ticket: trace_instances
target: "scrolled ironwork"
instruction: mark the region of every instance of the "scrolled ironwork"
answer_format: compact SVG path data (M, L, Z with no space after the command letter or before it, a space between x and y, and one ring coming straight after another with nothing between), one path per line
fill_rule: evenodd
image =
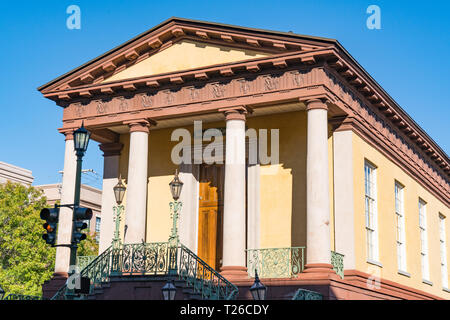
M342 278L344 278L344 255L334 251L331 251L331 263L333 266L333 270Z
M254 270L256 269L260 278L289 278L294 277L304 269L304 252L305 247L288 247L284 248L273 248L251 249L247 249L247 267L249 271L249 276L254 278Z
M295 294L292 300L323 300L323 296L320 293L304 289L298 289Z
M41 296L28 295L16 294L9 294L2 300L47 300Z
M194 292L200 295L202 299L234 299L238 292L237 287L232 284L202 260L186 247L181 244L176 245L168 242L159 242L157 243L121 244L120 247L115 246L111 246L100 255L93 260L80 272L81 276L90 278L91 285L90 290L92 294L94 288L98 287L103 283L109 282L110 276L115 275L125 276L130 275L168 275L185 281L187 285L193 288ZM65 299L65 291L66 285L56 293L52 299L56 300Z

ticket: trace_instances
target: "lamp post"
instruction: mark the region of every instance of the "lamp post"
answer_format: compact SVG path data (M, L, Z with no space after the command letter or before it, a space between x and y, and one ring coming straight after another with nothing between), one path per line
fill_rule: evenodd
M266 293L267 289L260 281L257 272L256 268L255 270L255 280L253 285L251 286L250 291L252 295L254 300L264 300L265 298Z
M171 217L173 221L173 226L171 231L171 235L169 238L169 242L174 243L172 242L178 243L178 237L177 222L180 211L182 207L182 202L179 202L178 200L180 196L183 185L178 176L178 170L176 170L175 176L173 180L169 183L172 196L174 201L169 203L171 213Z
M125 207L122 204L123 198L126 190L126 186L123 183L122 179L120 174L118 183L113 188L116 201L117 205L113 207L114 215L115 228L114 235L112 242L112 257L111 274L119 275L120 271L120 252L121 242L120 233L119 228L120 230L121 215Z
M173 280L169 280L162 288L161 290L162 290L163 299L166 300L175 300L176 288L173 283Z
M171 216L173 223L171 234L169 238L169 247L170 252L169 267L169 275L174 275L177 271L177 254L176 256L179 239L177 225L178 216L180 211L182 207L182 202L179 202L178 200L180 196L183 185L181 181L178 176L178 170L176 170L175 176L173 180L169 184L172 195L174 201L169 204Z
M112 244L113 244L113 247L117 248L120 244L121 240L120 239L120 233L119 228L120 230L121 213L123 212L124 208L122 204L123 198L126 190L126 186L124 185L120 174L118 183L113 188L116 201L117 205L113 207L114 215L115 229L114 236Z
M74 236L77 231L76 228L76 223L77 221L75 213L75 209L79 207L80 203L81 181L82 159L87 149L90 137L90 132L84 127L84 123L81 124L83 125L74 132L74 149L76 153L77 159L75 189L74 202L73 206L74 208L73 212L72 229L71 243L70 250L70 264L72 270L71 275L75 273L76 260L77 250L78 246ZM74 289L67 289L66 295L69 299L73 298L74 294Z

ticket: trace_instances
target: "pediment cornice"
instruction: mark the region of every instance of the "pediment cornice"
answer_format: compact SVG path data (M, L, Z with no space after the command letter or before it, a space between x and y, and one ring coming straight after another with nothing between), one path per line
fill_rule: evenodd
M335 40L303 36L287 33L276 32L210 23L176 18L172 18L142 34L79 67L48 83L38 88L43 94L54 91L80 87L85 85L98 83L103 81L115 73L123 70L165 49L182 40L188 39L201 42L249 50L256 50L262 52L274 54L298 51L304 52L329 46Z

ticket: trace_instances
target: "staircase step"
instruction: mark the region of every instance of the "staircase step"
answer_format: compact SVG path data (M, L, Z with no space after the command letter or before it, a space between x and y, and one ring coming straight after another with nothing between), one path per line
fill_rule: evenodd
M189 294L190 301L191 300L200 300L202 299L202 295L199 293L191 293L193 294Z

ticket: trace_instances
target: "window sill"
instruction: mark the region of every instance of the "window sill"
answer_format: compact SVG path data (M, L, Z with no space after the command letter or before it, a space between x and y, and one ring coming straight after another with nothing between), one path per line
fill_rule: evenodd
M422 282L428 285L433 286L433 283L431 281L423 279Z
M411 276L411 274L405 271L399 270L398 269L398 274L405 276L410 278Z
M381 263L373 260L368 259L366 262L368 263L382 268L383 267Z

